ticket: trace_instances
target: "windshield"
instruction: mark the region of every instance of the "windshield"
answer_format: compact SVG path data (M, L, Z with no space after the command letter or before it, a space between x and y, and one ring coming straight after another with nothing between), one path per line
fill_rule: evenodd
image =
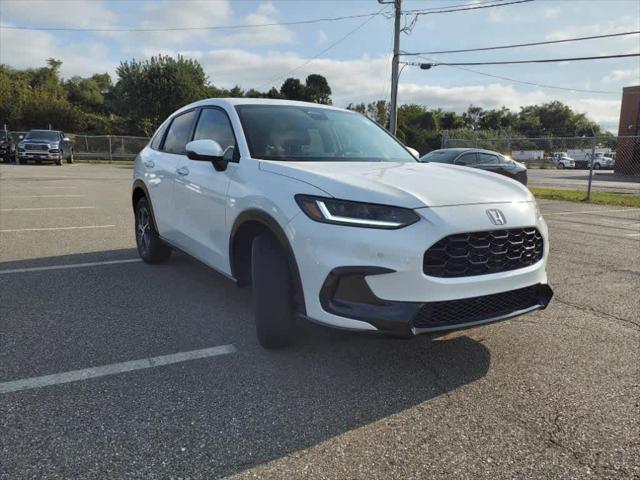
M236 109L240 118L252 157L269 160L310 161L342 161L415 162L413 156L393 137L371 120L357 113L302 106L278 105L238 105Z
M59 133L55 131L31 131L26 134L25 140L39 140L52 141L56 141L60 139Z
M441 150L436 150L429 153L420 158L421 163L422 162L449 163L453 163L454 159L462 153L458 150L451 150L443 149Z

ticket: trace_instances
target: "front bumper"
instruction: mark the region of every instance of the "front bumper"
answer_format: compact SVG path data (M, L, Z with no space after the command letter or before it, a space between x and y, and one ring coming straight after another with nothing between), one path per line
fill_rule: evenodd
M61 153L53 153L45 152L39 153L28 151L24 152L19 152L17 156L21 159L38 160L45 160L56 161L61 158Z
M422 218L419 222L399 230L381 230L320 224L303 215L296 216L287 226L287 233L295 255L301 279L307 319L338 328L366 331L379 331L404 335L459 328L506 319L533 310L546 307L553 293L547 284L546 261L548 254L547 228L534 203L519 203L452 206L417 209ZM535 226L544 238L544 253L541 261L524 268L497 273L451 278L436 277L425 275L423 269L424 252L439 240L449 235L467 232L493 230L497 228L489 222L486 210L499 207L507 220L509 228ZM452 302L468 301L466 305L475 305L473 299L500 300L490 296L519 290L529 287L534 294L524 303L509 304L507 309L484 309L481 317L470 315L460 315L444 324L429 323L428 310L437 307L440 313L455 306ZM331 278L340 276L346 272L351 274L350 285L357 293L345 301L344 295L335 301L335 291L331 293ZM359 275L362 281L352 280ZM417 322L418 315L423 321Z

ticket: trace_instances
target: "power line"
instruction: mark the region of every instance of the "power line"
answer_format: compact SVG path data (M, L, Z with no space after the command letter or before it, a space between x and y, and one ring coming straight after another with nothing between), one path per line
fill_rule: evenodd
M577 61L599 60L604 59L619 58L636 57L640 56L640 53L634 53L630 54L623 54L599 56L565 58L547 59L521 60L500 61L484 62L442 62L424 63L406 62L410 65L419 66L424 69L428 69L435 66L469 66L492 65L520 64L539 63L551 63Z
M575 88L565 87L520 80L492 74L458 66L450 66L452 68L476 74L507 81L534 86L542 88L552 89L582 93L589 93L613 95L619 95L621 92L608 91L592 90Z
M387 8L386 4L377 12L361 23L342 37L298 66L290 70L282 75L267 82L259 87L261 89L274 83L286 77L292 73L302 68L328 51L337 45L342 42L362 28L374 18L379 15L383 14Z
M113 27L95 28L73 27L40 27L0 25L0 29L22 30L45 31L61 31L84 32L154 32L177 31L229 30L281 26L301 25L354 19L367 17L372 18L380 14L375 12L369 13L335 17L328 17L287 22L280 22L256 24L244 24L195 27L152 27L148 28L142 27Z
M511 2L486 4L474 3L466 4L469 6L456 6L461 8L443 7L446 9L435 10L419 9L403 11L406 14L412 14L417 16L444 13L449 13L461 11L473 10L497 7L530 2L535 0L516 0Z
M630 32L624 32L592 36L572 38L568 39L557 40L527 43L487 47L481 47L468 49L448 50L440 51L418 52L413 53L403 52L400 54L407 56L414 56L434 54L444 54L470 52L494 50L515 48L532 46L552 44L571 42L604 38L640 34L640 31L632 31Z

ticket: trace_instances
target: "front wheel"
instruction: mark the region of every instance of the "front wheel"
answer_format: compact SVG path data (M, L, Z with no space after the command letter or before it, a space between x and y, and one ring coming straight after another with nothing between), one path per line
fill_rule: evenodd
M74 162L74 157L73 150L70 150L69 155L67 161L68 164L73 164Z
M147 199L143 197L137 202L135 210L135 228L137 248L140 257L147 263L160 263L166 261L170 256L172 252L171 248L161 240L155 228L154 222L151 214L151 210Z
M295 329L293 298L293 285L286 253L271 234L265 233L255 238L252 245L252 268L253 290L256 328L258 340L262 347L269 349L287 346L293 342Z
M563 163L559 163L558 165L558 169L564 169L565 167Z
M56 165L61 166L63 165L63 158L61 154L60 157L57 159L56 159L55 163Z
M593 168L596 170L599 170L601 167L602 166L598 163L595 163Z

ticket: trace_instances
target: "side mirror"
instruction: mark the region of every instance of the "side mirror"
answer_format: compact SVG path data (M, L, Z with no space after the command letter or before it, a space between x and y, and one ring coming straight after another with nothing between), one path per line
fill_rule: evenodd
M225 156L225 152L220 145L216 141L208 139L190 141L186 146L186 153L188 158L195 161L206 161L211 162L217 171L222 171L226 169L229 159Z
M70 142L70 138L68 137L64 137L63 140L65 142Z
M415 149L411 147L406 146L405 148L417 159L421 158L419 152Z

